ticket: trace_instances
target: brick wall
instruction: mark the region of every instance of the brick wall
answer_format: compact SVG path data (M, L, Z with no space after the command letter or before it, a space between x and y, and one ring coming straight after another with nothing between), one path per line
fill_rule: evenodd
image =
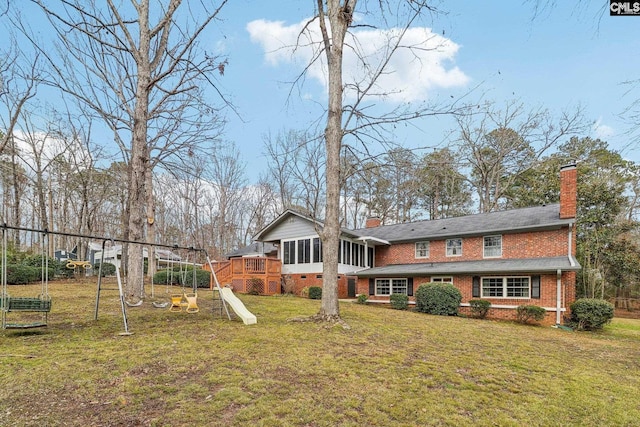
M555 274L541 275L540 290L541 294L539 299L482 298L489 301L495 306L504 306L535 305L548 308L556 308L557 283ZM563 272L561 277L563 292L561 306L568 307L575 299L575 272ZM462 295L462 304L468 303L472 298L472 284L473 276L469 275L454 276L453 283L460 291ZM367 295L369 300L385 302L389 302L389 297L369 295L369 278L358 278L356 293ZM516 320L515 308L494 308L490 310L488 318L497 319ZM413 289L415 293L420 285L431 281L431 277L413 277ZM556 324L556 311L548 311L545 320L541 323L549 325ZM460 312L464 314L470 314L468 307L461 307ZM502 277L498 275L484 275L481 277ZM561 321L568 313L562 312ZM415 297L411 296L410 301L415 301Z
M430 256L426 258L415 258L415 242L396 244L389 246L380 246L376 247L375 262L376 267L392 264L402 264L432 262L453 262L475 260L483 260L484 236L462 238L462 256L446 257L445 240L430 241ZM568 254L567 228L555 230L506 234L502 235L502 259L532 258L541 257L564 256ZM575 247L575 234L573 241Z
M311 286L323 287L323 282L322 275L314 273L310 274L290 274L286 275L293 281L293 294L300 296L304 288L313 287ZM347 277L348 276L340 275L338 277L338 298L348 298Z

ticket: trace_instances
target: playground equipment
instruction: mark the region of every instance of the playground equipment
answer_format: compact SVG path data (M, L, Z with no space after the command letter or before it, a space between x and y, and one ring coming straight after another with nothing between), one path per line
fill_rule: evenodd
M150 245L146 242L142 242L71 233L67 233L29 228L10 226L5 223L0 225L2 232L1 269L0 308L2 328L31 328L47 326L48 314L51 310L51 298L48 293L49 269L49 260L46 249L51 235L55 235L102 241L102 255L97 272L98 278L94 316L97 321L102 291L111 290L118 291L121 312L123 320L124 330L120 335L131 335L128 324L127 311L120 266L114 265L118 288L112 289L104 287L102 282L106 242L111 242L111 246L115 248L115 242L129 244ZM11 296L8 291L7 274L7 230L16 230L22 232L36 233L41 235L42 250L41 273L41 293L35 298ZM213 294L214 306L219 308L221 314L225 313L230 321L231 317L227 305L231 305L232 308L245 324L256 324L256 319L233 294L230 289L226 291L221 288L212 266L212 262L205 250L192 247L180 247L176 245L153 244L154 247L187 250L193 254L193 292L187 293L184 288L187 270L182 278L182 293L172 298L170 310L183 309L188 313L195 313L199 311L197 303L197 290L196 255L199 251L206 257L215 285ZM12 312L33 312L41 315L41 319L36 322L24 323L7 323L7 315ZM91 268L91 262L73 260L73 268Z
M256 324L257 320L256 316L247 310L242 301L235 296L230 288L225 287L221 287L210 259L207 254L207 260L214 282L214 296L216 291L218 293L221 304L221 311L223 307L229 319L231 319L231 317L227 307L228 304L235 313L243 322L246 325Z
M51 298L48 293L48 258L46 255L46 249L49 237L47 229L42 231L41 285L41 292L38 296L33 298L27 297L13 297L8 293L7 278L7 231L8 227L5 223L2 227L2 251L1 255L2 261L1 276L0 305L2 329L20 329L44 327L47 326L48 314L51 309ZM7 323L7 315L11 312L33 312L41 314L40 321Z

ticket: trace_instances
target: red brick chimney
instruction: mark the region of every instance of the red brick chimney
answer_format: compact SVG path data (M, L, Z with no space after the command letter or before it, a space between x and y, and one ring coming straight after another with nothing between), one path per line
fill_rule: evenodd
M560 167L560 219L575 218L577 213L577 171L576 164L574 163Z
M373 217L368 217L366 220L365 227L368 228L372 228L379 227L381 224L381 220L380 218L376 216L371 216Z

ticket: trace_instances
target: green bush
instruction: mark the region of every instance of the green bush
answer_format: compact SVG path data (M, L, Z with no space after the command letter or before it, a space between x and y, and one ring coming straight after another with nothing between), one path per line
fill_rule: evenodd
M457 315L462 296L459 290L452 283L427 283L419 286L416 292L416 310L424 313L440 315Z
M359 294L357 298L357 303L360 304L366 304L368 299L368 296L365 294Z
M569 324L573 327L579 330L595 330L602 329L605 325L611 321L614 315L614 305L602 299L583 298L577 300L570 305L571 314Z
M526 324L533 321L538 322L544 319L546 314L546 310L542 307L534 305L522 305L517 307L516 312L516 320L520 323Z
M193 288L193 266L185 268L184 267L182 273L179 268L161 270L154 274L153 278L154 284L159 284L183 286L187 288ZM208 270L196 269L196 280L197 288L210 288L211 273Z
M110 276L114 276L116 272L116 267L114 264L110 263L104 263L102 266L102 271L101 273L102 277ZM93 267L93 271L95 275L98 275L100 270L100 263L96 263ZM155 277L154 275L154 279L155 281ZM73 270L69 270L72 271L73 273Z
M37 267L22 264L14 265L7 264L7 284L26 284L42 280L42 270L39 266ZM50 277L53 278L53 271L50 270Z
M311 299L321 299L322 297L322 287L312 286L310 287L309 288L309 292L308 292L310 300Z
M409 299L407 295L403 294L391 294L390 297L390 304L392 308L399 310L406 310L408 306Z
M473 299L469 301L470 309L472 317L478 318L482 319L486 317L491 306L491 302L487 300L477 299Z

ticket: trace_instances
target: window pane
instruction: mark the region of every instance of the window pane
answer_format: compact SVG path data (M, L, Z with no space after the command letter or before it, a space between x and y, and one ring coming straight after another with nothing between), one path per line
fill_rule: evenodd
M321 240L318 238L314 238L313 241L313 263L322 262L322 249Z
M430 250L429 242L417 242L415 245L415 257L418 258L428 258L429 256L429 248Z
M462 255L462 239L447 239L446 242L446 255L449 256L458 256Z
M283 245L283 263L286 264L295 264L295 241L285 241Z
M502 240L502 236L485 236L484 239L484 257L498 257L502 256L501 246Z
M507 297L514 297L518 298L520 297L525 298L529 297L529 277L518 277L516 278L507 278Z
M375 294L378 295L390 295L390 280L388 279L376 279L376 289Z
M503 278L482 278L482 297L503 297Z
M392 282L392 288L391 293L394 294L407 294L407 279L393 279Z
M367 267L371 267L371 269L374 265L374 251L373 247L369 247L368 250L368 263Z
M298 255L297 259L299 264L310 263L310 239L303 239L297 241L298 247Z

